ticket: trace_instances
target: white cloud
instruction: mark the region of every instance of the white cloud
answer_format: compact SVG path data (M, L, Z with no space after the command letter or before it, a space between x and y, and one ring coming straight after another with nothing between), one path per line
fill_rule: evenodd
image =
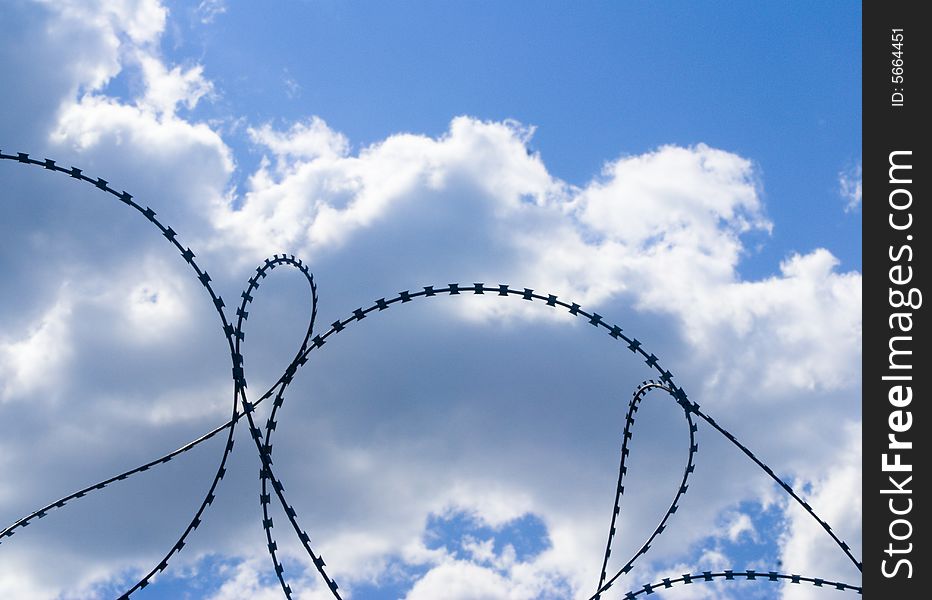
M757 532L751 519L748 514L737 511L730 515L725 527L725 532L728 539L732 542L738 542L743 535L747 535L751 540L758 540Z
M858 376L861 330L860 273L835 273L838 262L826 249L818 249L806 255L793 255L780 265L782 275L755 282L736 282L718 286L696 287L686 296L653 296L658 303L666 303L678 315L693 346L713 352L711 365L713 376L707 380L707 389L716 388L743 389L754 383L763 393L793 393L793 390L847 388ZM830 332L828 337L820 337L819 332Z
M844 532L843 538L851 547L853 554L857 557L861 556L861 427L849 424L845 428L845 443L837 449L837 453L830 468L816 479L805 482L812 488L808 501L815 511L832 526L835 533ZM839 581L857 581L857 572L845 555L839 552L834 542L816 522L799 507L791 504L787 512L789 523L787 534L781 541L781 559L786 569L792 572ZM785 586L782 598L800 600L819 597L819 591L798 586Z
M40 391L49 392L55 395L60 392L56 385L64 376L62 369L67 363L72 353L69 331L71 307L71 301L67 289L62 289L57 300L31 327L24 337L17 339L6 339L0 337L0 396L0 402L28 396Z
M307 160L324 159L332 160L346 156L348 149L348 142L345 136L333 131L319 117L314 117L305 123L296 123L286 132L274 131L268 123L258 128L250 128L248 131L253 141L271 151L279 160L292 159L303 159Z
M731 559L719 550L706 548L701 552L695 564L681 563L659 570L648 578L651 584L659 582L665 578L676 579L685 574L694 574L706 571L720 571L734 567ZM733 584L716 579L710 582L702 581L697 581L690 584L678 584L665 594L678 600L729 600L741 598L742 589L736 589ZM739 583L740 586L749 586L770 585L761 583Z
M420 579L406 596L406 600L424 600L442 597L452 600L481 600L504 599L519 597L528 598L533 597L528 595L516 596L511 593L509 581L491 570L463 561L447 563L433 569Z
M768 391L782 386L838 388L857 376L860 332L860 274L834 272L838 261L824 248L788 258L781 266L781 275L760 281L741 281L736 269L743 250L739 235L751 229L769 230L751 163L733 154L699 145L693 148L666 147L639 157L622 158L606 167L603 179L576 191L549 176L540 158L524 151L525 132L514 126L457 118L442 139L400 134L349 157L346 140L318 120L277 134L267 127L253 131L253 138L273 151L280 166L274 174L264 165L254 176L242 209L219 214L218 223L242 246L255 249L255 257L291 247L312 258L370 232L393 230L400 219L408 220L403 243L415 249L432 239L435 222L466 243L445 251L459 254L445 257L457 267L468 254L473 277L528 282L593 306L625 294L644 309L678 318L690 343L728 360L715 366L710 384L736 387L763 380ZM523 307L502 304L469 310L472 315L508 315ZM405 252L409 269L417 271L426 258ZM827 328L833 335L816 335L817 328ZM733 369L735 362L745 363L740 372Z
M253 139L273 153L277 167L273 172L265 162L250 180L250 188L240 209L218 215L218 222L238 243L254 250L253 256L265 255L271 248L293 247L312 257L322 249L338 247L396 211L417 210L417 206L428 203L443 211L463 209L469 201L502 215L521 213L522 196L541 202L552 182L539 158L527 156L523 141L525 132L512 123L485 123L466 118L453 119L448 136L438 139L408 134L396 135L361 151L358 156L347 156L347 140L316 117L285 132L276 132L267 125L250 131ZM474 187L475 200L446 197L463 184Z
M442 564L432 569L415 584L405 597L405 600L423 600L441 598L448 600L525 600L547 598L556 598L566 591L559 583L542 576L533 569L517 567L503 574L493 569L479 566L470 562L453 560Z
M133 46L150 48L158 41L165 26L168 11L159 0L94 0L90 2L79 0L49 1L40 1L51 12L46 34L51 41L69 43L71 51L60 56L66 69L71 69L77 76L81 89L88 91L98 90L121 69L122 52L126 49L120 39L125 37Z
M141 52L137 58L144 77L146 90L139 104L154 111L158 114L172 116L178 105L182 104L188 109L193 109L201 99L213 92L213 85L203 77L203 67L199 64L183 71L179 65L169 69L157 57Z
M83 3L47 4L42 14L49 26L33 31L62 63L55 74L31 66L10 84L54 99L54 109L29 112L31 122L3 124L30 147L112 178L180 230L227 299L235 298L256 261L277 251L297 254L311 264L321 286L323 323L398 287L478 281L534 286L620 319L663 357L695 399L784 471L813 482L813 503L848 541L857 538L859 507L837 499L857 486L856 439L842 424L857 414L861 277L841 272L830 250L815 248L785 258L777 274L759 280L740 276L744 233L771 231L752 159L704 145L668 146L607 162L600 176L582 187L563 183L528 146L532 128L457 116L443 136L397 134L355 151L348 138L315 116L277 129L266 123L249 128L250 141L266 155L239 199L229 191L237 163L216 125L194 121L182 111L215 98L201 65L169 65L156 48L169 13L158 2L122 2L87 10ZM610 421L636 372L626 350L599 346L588 328L535 303L471 296L369 319L318 354L297 380L276 439L276 465L339 581L377 580L395 559L429 568L408 598L536 598L568 585L588 591L601 550L620 425ZM93 190L71 203L72 182L55 180L32 206L11 203L44 182L6 163L0 176L14 181L0 230L10 240L33 234L46 242L29 247L66 286L67 298L38 315L21 299L43 290L34 272L17 271L6 284L20 302L4 303L0 323L29 322L0 346L5 421L30 423L3 442L0 478L21 481L15 494L0 497L2 515L18 515L51 497L177 446L223 419L229 370L211 306L172 249L138 217L124 221L122 207L97 202ZM153 538L122 536L141 481L91 499L61 516L30 528L1 549L0 594L53 597L83 572L82 589L144 565L162 548L198 495L162 497L152 508ZM231 568L217 598L279 597L276 585L267 585L255 517L254 457L238 449L243 475L232 465L206 521L228 525L196 534L204 548L247 559ZM420 541L426 517L452 506L474 511L492 526L531 511L545 522L553 547L526 565L492 553L484 539L470 545L477 564L426 549ZM662 562L710 533L703 528L739 500L761 497L768 484L715 472L739 473L743 458L705 438L699 462L716 466L704 472L652 555ZM275 273L257 297L247 329L249 382L273 376L306 309L306 291ZM669 497L667 488L634 484L618 532L623 556ZM815 540L795 516L783 552L801 559L807 573L836 569L834 556L805 549ZM152 482L156 491L200 486L216 455L208 451L186 457L190 470ZM54 418L37 403L17 402L41 393L77 399L72 422ZM144 85L137 98L117 99L102 92L115 75L139 69ZM669 471L667 446L633 451L652 476ZM675 440L659 420L646 419L636 444ZM27 540L36 535L60 559L54 568L32 559ZM45 226L22 216L47 204L66 216ZM727 531L736 540L754 533L746 519L736 514ZM92 536L69 535L84 522L108 523ZM26 475L15 468L27 451L37 462ZM726 565L724 557L707 552L697 566ZM301 576L294 585L319 594L315 578ZM282 528L283 554L301 556ZM202 3L208 13L223 4ZM844 456L832 446L846 441Z
M734 154L700 145L690 148L668 146L644 155L623 158L606 166L603 174L605 181L596 183L585 190L580 201L581 221L596 232L630 246L646 248L658 243L676 243L682 240L695 243L709 254L715 253L725 265L734 260L740 243L734 235L755 228L770 229L770 223L763 218L751 162ZM701 242L724 241L732 243L702 246Z
M217 569L217 575L224 581L216 592L206 597L207 600L280 600L283 596L279 582L273 577L268 576L265 561L258 559L250 559L232 565L224 564ZM298 588L293 596L297 600L327 600L334 597L314 579L312 575L309 579L308 573L303 573L296 582Z

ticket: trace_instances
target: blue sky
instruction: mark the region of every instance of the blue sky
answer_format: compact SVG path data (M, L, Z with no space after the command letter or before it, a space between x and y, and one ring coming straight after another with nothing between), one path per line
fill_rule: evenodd
M579 303L645 343L696 401L796 486L857 552L860 546L860 7L852 3L722 3L336 2L74 2L14 2L0 8L0 78L11 89L0 101L0 150L54 158L125 188L179 232L226 299L236 298L257 264L274 253L291 252L309 264L319 286L322 325L379 299L426 285L506 283ZM302 520L348 598L481 600L583 597L592 593L601 562L627 399L640 381L656 374L598 329L540 303L465 294L399 305L346 328L297 373L275 439L276 467ZM24 424L0 442L0 479L19 483L0 492L2 526L52 499L167 452L229 418L230 373L212 304L158 231L92 187L2 160L0 328L0 422ZM68 506L0 546L0 596L37 598L114 598L169 548L201 497L222 446L213 440L183 458ZM780 569L858 584L861 578L821 531L737 451L700 422L696 477L667 530L614 593L689 571L731 568ZM257 460L242 429L217 501L169 570L138 598L281 598L259 523ZM614 560L620 564L652 529L679 482L686 452L682 411L656 393L640 409ZM257 294L246 329L247 378L253 395L275 381L302 337L309 297L303 278L276 271ZM818 598L835 593L766 583L672 589L664 598ZM300 598L327 598L279 510L276 531L290 584Z
M846 268L860 269L860 214L838 214L838 173L860 162L860 7L853 3L770 3L753 6L729 2L679 3L559 3L544 10L530 2L407 2L397 5L373 2L283 2L273 6L234 6L205 28L196 12L177 6L179 30L164 46L168 55L181 62L196 57L223 93L223 102L201 107L206 115L241 115L255 121L293 121L317 113L359 148L400 131L442 135L454 114L492 120L514 119L538 127L530 147L540 152L551 173L580 186L597 176L603 163L618 156L641 153L665 144L691 145L701 142L753 158L766 182L768 215L780 225L741 266L748 276L770 275L787 251L807 251L816 239L830 247Z

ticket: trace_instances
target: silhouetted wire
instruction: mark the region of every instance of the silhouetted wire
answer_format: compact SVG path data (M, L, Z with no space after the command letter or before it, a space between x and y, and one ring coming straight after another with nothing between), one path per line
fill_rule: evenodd
M188 536L200 525L202 516L215 499L215 492L226 471L226 464L234 445L235 427L244 415L260 461L260 501L269 554L285 597L291 599L293 594L279 559L269 509L273 492L303 547L335 599L342 600L337 583L326 573L324 558L312 549L309 535L299 524L296 512L284 495L284 487L272 468L272 436L287 389L299 368L306 364L311 352L322 347L329 338L371 314L420 298L489 293L504 297L543 302L548 306L566 308L571 315L587 319L590 325L603 328L613 339L624 342L630 351L640 355L648 366L659 374L659 381L649 380L638 386L629 404L622 437L621 459L606 547L596 592L587 600L600 600L620 576L628 573L639 558L647 554L653 541L663 532L688 488L688 481L694 470L697 450L695 415L708 423L763 470L821 526L859 571L863 568L847 545L784 480L729 432L701 410L673 380L673 374L661 366L658 357L646 351L639 340L627 336L619 326L607 324L600 315L583 310L580 305L563 301L552 295L541 295L528 288L519 289L503 284L489 287L483 283L428 286L413 292L406 290L388 299L383 297L367 308L358 308L347 318L335 321L323 335L314 335L318 301L317 286L306 265L292 255L274 255L257 268L241 295L235 326L226 317L224 300L212 289L210 276L198 266L193 252L178 241L176 232L162 223L151 208L136 203L130 194L110 187L106 180L89 178L81 169L60 167L51 159L37 160L24 153L5 154L0 150L0 159L38 166L91 184L136 210L156 227L194 271L215 307L230 351L234 388L232 414L227 422L171 452L137 467L81 489L42 507L19 519L0 531L0 543L31 523L77 499L170 460L228 429L226 444L206 494L188 524L162 559L119 598L123 600L147 585L185 545ZM683 477L670 505L651 534L634 555L609 578L607 568L620 512L632 430L638 405L649 391L663 390L683 408L688 425L689 449ZM297 353L278 380L254 402L248 401L244 361L241 349L249 306L263 279L279 265L298 269L305 277L311 292L311 314L304 339ZM720 580L787 581L862 593L861 587L841 582L773 571L767 572L725 570L682 575L629 591L620 597L633 598L677 585ZM273 406L263 430L257 427L254 416L255 407L274 395Z

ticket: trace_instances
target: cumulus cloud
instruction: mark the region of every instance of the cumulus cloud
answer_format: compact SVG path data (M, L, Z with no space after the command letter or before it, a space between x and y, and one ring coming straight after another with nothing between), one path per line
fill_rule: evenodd
M745 513L739 512L731 514L726 526L727 538L733 542L737 542L742 536L746 535L753 539L757 539L757 533L750 516Z
M477 565L467 561L450 561L432 569L413 586L409 593L405 596L405 600L424 600L441 597L453 600L507 600L557 598L567 590L549 581L520 569L504 574Z
M790 257L781 264L781 275L760 281L742 281L736 271L743 249L739 235L753 229L768 231L772 225L764 216L752 163L738 156L702 145L691 148L665 147L642 156L622 158L607 165L601 178L578 190L550 177L540 157L526 153L526 131L514 125L457 118L442 139L400 134L349 157L346 140L317 119L280 133L264 127L252 135L272 152L278 166L273 172L265 162L253 177L243 207L220 214L217 221L241 246L254 247L256 258L288 246L311 258L373 230L391 230L402 214L408 217L404 244L415 248L432 240L434 226L449 227L464 244L449 249L448 264L461 265L467 255L474 277L511 276L595 306L626 294L643 309L678 318L690 343L728 360L713 367L716 374L708 383L733 389L764 380L767 391L782 386L839 388L857 376L860 332L860 274L835 272L838 261L825 248ZM514 314L515 306L487 306L479 315ZM406 252L408 270L418 270L427 259ZM829 323L833 336L814 336L812 327ZM746 363L739 373L732 367L735 362Z
M184 70L179 66L175 66L169 70L162 61L152 55L140 54L137 59L141 68L145 83L146 91L139 104L161 115L173 115L178 105L182 104L188 109L193 109L202 98L211 93L213 85L203 77L203 66L197 65Z
M223 582L217 591L205 597L209 600L278 600L282 594L279 582L268 576L264 565L259 559L252 559L230 565L226 564L222 565L217 569L216 576ZM313 579L313 575L305 573L295 585L300 590L294 597L303 600L324 600L332 597L329 590L321 589L321 584Z
M485 123L463 117L452 121L449 134L437 140L414 134L395 135L362 151L356 156L347 155L348 141L318 118L294 125L289 131L279 132L267 125L249 130L253 140L267 149L275 161L275 170L267 160L251 178L242 206L218 215L218 222L240 246L255 250L253 256L265 255L271 248L293 247L313 257L323 249L337 247L367 228L403 211L434 211L442 218L454 211L485 207L500 214L520 212L523 201L543 202L543 196L552 182L539 158L528 156L522 140L523 131L514 123ZM463 187L476 198L450 197L450 192Z
M346 156L348 152L348 140L342 135L331 130L321 118L315 116L305 123L296 123L286 132L275 131L269 124L249 129L250 136L254 142L266 148L280 161L291 159L313 160L320 158L334 159ZM278 167L280 172L286 169L288 161Z
M60 341L68 339L69 316L71 311L70 300L65 289L58 299L21 338L0 339L0 378L3 382L0 386L0 401L24 397L41 390L55 391L54 381L61 377L61 368L68 360L72 348Z
M835 459L829 468L813 478L799 482L809 488L809 502L836 531L851 532L846 539L856 557L861 556L861 427L852 425L846 428L844 444L838 447ZM854 567L836 548L833 541L824 531L797 506L790 505L787 511L789 522L788 530L781 541L781 559L787 568L796 572L807 572L820 573L820 577L843 581L851 580L855 576ZM799 600L817 597L816 591L786 587L782 598Z
M34 59L58 69L11 68L10 81L24 96L0 99L5 112L29 116L2 125L5 138L112 178L176 227L228 299L235 298L257 261L276 252L294 253L311 264L321 288L321 321L327 323L384 294L454 281L526 286L572 299L624 325L659 354L696 401L812 490L812 503L849 541L858 537L859 504L838 500L858 486L856 423L860 350L860 273L840 271L830 249L814 248L786 257L772 277L750 280L739 274L746 233L772 231L753 159L705 145L667 146L607 161L599 175L580 187L563 182L528 145L534 129L516 122L454 117L444 135L395 134L361 149L317 116L286 124L254 123L247 129L251 146L264 155L240 195L231 190L238 162L217 125L195 120L188 110L219 95L200 64L172 65L158 50L169 12L156 1L102 3L98 11L70 2L11 8L11 19L49 51ZM384 579L395 568L413 576L407 598L539 598L588 591L596 580L617 460L623 398L649 371L588 326L542 305L487 296L442 298L420 308L396 307L329 342L297 377L276 442L276 463L300 514L345 589ZM9 263L7 289L19 290L0 312L1 420L23 424L0 441L0 478L20 484L0 497L0 512L8 523L43 502L169 450L223 421L229 409L229 367L213 307L174 250L141 219L90 190L2 163L6 188L0 232L27 256ZM216 443L139 480L89 498L3 543L0 594L51 598L78 583L81 590L111 589L157 561L193 507L220 449ZM276 596L255 517L255 460L242 437L215 505L178 565L193 569L208 551L231 557L216 599ZM716 550L684 559L682 551L708 536L705 526L728 513L727 538L754 538L754 526L733 507L738 499L770 499L770 485L720 440L705 438L699 464L715 465L696 480L675 522L657 543L654 560L692 567L732 566ZM664 426L677 408L658 402L644 406L616 557L636 546L676 483L683 432ZM247 328L250 391L277 377L307 313L307 290L276 272L258 293ZM529 513L540 516L551 546L527 561L475 535L459 556L423 544L427 518L452 508L474 513L493 527ZM788 505L790 524L781 552L820 577L842 569L806 527ZM319 582L301 566L301 550L282 528L279 543L300 593L321 597ZM144 86L127 99L106 93L106 84L127 71L138 74ZM660 572L652 562L627 580L634 587ZM65 419L48 397L73 399ZM205 1L201 15L212 18L224 4ZM37 559L40 547L58 557L53 567ZM4 44L5 63L19 64L11 44ZM55 298L36 308L28 297Z

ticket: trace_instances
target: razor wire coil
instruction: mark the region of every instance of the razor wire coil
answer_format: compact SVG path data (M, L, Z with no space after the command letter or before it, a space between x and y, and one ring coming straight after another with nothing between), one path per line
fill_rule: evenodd
M158 458L83 488L47 504L0 529L0 545L24 527L71 502L171 460L226 430L226 443L207 492L184 530L159 562L118 598L123 600L149 585L183 547L216 497L216 491L225 474L227 461L234 446L234 429L244 416L261 464L259 475L262 522L273 567L286 599L294 596L277 553L270 508L272 495L276 497L311 562L335 599L343 600L336 581L328 575L324 559L312 548L309 535L299 524L295 508L287 501L282 483L273 470L271 440L287 390L299 368L332 337L371 315L420 298L488 293L562 308L623 343L659 375L658 380L647 380L637 387L629 403L622 435L621 458L612 514L596 592L586 600L601 600L622 575L629 573L638 559L647 554L654 540L666 530L668 520L676 513L695 468L695 457L698 451L696 416L710 425L769 476L820 525L860 572L863 566L847 545L799 494L739 440L689 399L684 389L673 382L673 373L661 366L658 357L644 349L642 342L625 334L620 326L607 323L599 313L585 311L578 303L567 302L551 294L539 294L532 289L482 283L427 286L417 291L406 290L388 298L382 297L366 308L357 308L352 314L331 324L323 334L314 334L318 304L317 285L307 265L293 255L278 254L266 259L249 279L235 314L235 323L226 316L224 299L214 291L209 274L198 265L193 251L179 242L177 232L158 219L155 211L136 202L130 193L114 189L104 178L92 178L76 167L64 168L51 159L37 160L25 153L5 154L0 149L0 159L36 166L86 182L134 209L155 226L191 268L213 303L229 348L234 392L230 419L201 436ZM645 542L626 563L609 578L607 568L621 510L629 446L639 404L651 390L664 391L683 409L688 426L689 443L686 468L671 504ZM241 350L249 306L262 282L278 266L288 266L303 273L311 292L311 314L305 336L298 352L275 383L253 402L248 399L244 360ZM773 571L725 570L683 575L633 589L618 598L630 599L679 585L719 580L782 581L863 593L861 587L847 583ZM255 407L272 397L272 408L263 429L256 425Z

